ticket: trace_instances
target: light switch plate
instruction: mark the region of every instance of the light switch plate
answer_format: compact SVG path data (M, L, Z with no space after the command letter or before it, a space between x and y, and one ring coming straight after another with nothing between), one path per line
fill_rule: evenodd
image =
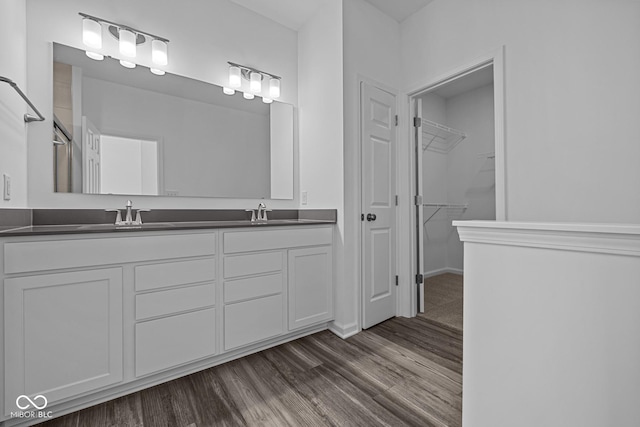
M10 200L11 198L11 179L9 175L7 174L3 174L3 183L4 181L3 189L4 187L3 195L3 199L6 200Z
M303 205L307 205L308 201L308 196L307 191L302 191L301 194L301 204Z

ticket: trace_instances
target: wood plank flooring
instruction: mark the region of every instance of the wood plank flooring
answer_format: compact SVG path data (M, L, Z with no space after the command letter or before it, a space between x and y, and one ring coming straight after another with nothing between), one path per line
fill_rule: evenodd
M153 427L258 426L461 426L462 399L462 333L420 317L410 319L394 318L345 340L325 331L117 399L43 423L47 427L107 427L120 426Z
M448 273L438 275L424 279L425 295L425 313L420 313L419 316L432 321L460 331L463 331L463 275Z

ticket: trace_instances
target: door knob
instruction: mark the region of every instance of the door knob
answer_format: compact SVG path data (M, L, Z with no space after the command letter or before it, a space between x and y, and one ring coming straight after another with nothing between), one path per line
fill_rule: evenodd
M376 219L377 218L375 214L368 213L367 216L367 221L375 221Z

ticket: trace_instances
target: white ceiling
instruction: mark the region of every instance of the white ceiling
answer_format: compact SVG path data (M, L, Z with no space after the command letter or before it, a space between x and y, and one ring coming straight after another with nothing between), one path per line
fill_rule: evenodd
M230 1L264 16L276 22L293 30L298 31L315 13L324 0L230 0ZM399 22L403 21L408 17L434 0L365 0L369 3L387 15Z
M401 22L411 15L424 7L434 0L365 0L369 3L387 15L395 19L396 21Z
M323 0L230 0L230 1L264 16L276 22L293 30L298 31L315 13Z

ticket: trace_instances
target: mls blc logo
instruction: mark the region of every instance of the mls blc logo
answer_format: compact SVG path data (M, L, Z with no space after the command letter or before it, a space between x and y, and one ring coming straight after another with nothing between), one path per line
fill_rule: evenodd
M48 402L45 396L41 395L36 396L32 399L25 395L19 395L16 400L16 405L19 409L24 410L28 409L32 407L38 410L41 410L47 407ZM42 402L40 406L35 402L39 400L40 398ZM24 403L26 400L26 404ZM22 406L21 404L22 401Z
M16 398L16 405L21 411L11 412L11 417L24 418L52 418L52 411L43 411L47 407L48 401L44 395L37 395L32 398L26 395L21 395Z

